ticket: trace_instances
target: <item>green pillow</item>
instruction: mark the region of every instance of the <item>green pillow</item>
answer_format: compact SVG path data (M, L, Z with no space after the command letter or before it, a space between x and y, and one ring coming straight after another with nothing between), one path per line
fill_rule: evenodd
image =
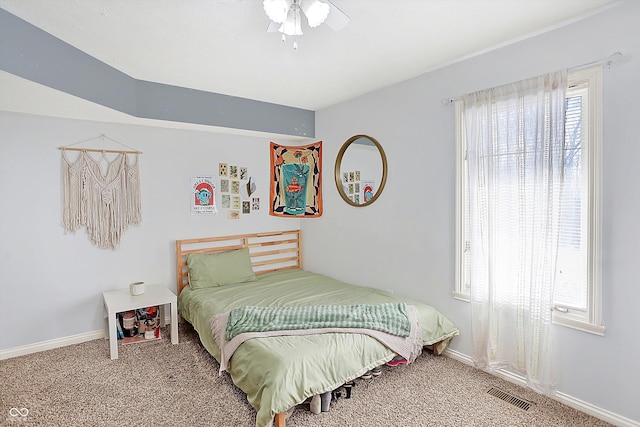
M210 287L217 287L237 283L252 281L257 280L251 265L251 261L248 247L236 250L211 254L188 254L187 260L189 283L193 289L198 289Z

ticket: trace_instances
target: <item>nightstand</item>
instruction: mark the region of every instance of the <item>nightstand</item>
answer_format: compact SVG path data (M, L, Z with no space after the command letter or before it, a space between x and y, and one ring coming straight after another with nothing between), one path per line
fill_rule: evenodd
M111 359L118 359L118 341L116 335L116 314L122 312L152 306L159 306L161 326L165 326L165 319L164 308L166 304L170 304L171 320L171 340L172 344L178 344L178 330L177 299L176 295L165 287L158 285L146 285L146 289L144 294L135 296L130 295L129 288L103 292L104 307L108 320L106 323L107 333L110 343L110 353Z

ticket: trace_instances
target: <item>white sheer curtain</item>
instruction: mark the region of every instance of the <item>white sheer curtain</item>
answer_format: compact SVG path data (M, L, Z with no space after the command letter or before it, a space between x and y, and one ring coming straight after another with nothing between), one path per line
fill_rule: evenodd
M464 96L464 116L467 145L468 167L472 341L474 362L479 368L489 371L506 368L526 376L528 387L545 394L555 393L555 383L551 366L551 326L563 173L564 114L567 72L563 70L512 84Z

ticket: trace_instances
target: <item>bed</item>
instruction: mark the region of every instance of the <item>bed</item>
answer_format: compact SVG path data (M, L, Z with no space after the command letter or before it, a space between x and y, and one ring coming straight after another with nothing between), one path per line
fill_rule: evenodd
M347 284L323 275L302 270L301 230L264 233L181 240L176 241L176 264L179 314L196 329L203 347L220 363L221 371L226 370L236 385L247 394L248 401L256 410L256 427L273 426L284 427L286 411L313 396L333 390L373 369L390 361L399 354L372 334L352 330L336 331L328 329L322 333L282 334L241 341L230 357L226 345L214 336L215 320L247 307L263 307L267 310L310 309L317 307L361 306L378 307L394 304L411 309L419 323L418 342L435 354L441 354L458 331L447 318L430 306L396 296L386 291Z

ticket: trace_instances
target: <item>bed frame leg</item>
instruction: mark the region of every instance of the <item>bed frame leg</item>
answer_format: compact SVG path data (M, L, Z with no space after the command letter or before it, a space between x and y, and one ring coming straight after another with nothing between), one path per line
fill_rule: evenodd
M275 427L285 427L286 412L282 412L275 415Z

